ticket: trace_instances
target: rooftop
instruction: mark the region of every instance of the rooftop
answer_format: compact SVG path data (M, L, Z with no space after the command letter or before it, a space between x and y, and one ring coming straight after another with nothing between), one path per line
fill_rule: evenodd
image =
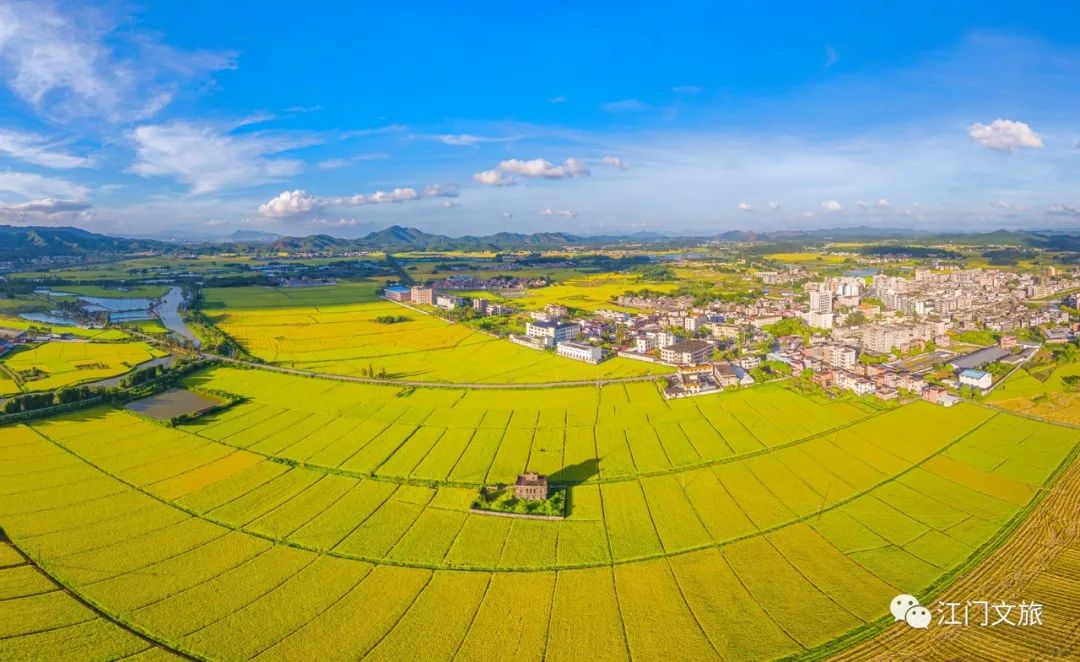
M664 350L673 351L678 353L693 352L701 351L710 347L709 343L703 340L692 339L683 341L664 348Z

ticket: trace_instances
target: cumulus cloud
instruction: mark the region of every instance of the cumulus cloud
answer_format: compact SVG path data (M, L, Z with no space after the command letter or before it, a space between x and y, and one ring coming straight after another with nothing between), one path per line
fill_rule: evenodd
M979 123L975 123L968 127L968 133L972 140L986 147L1000 152L1013 153L1025 148L1040 148L1044 146L1041 136L1037 133L1027 124L1023 122L1003 119L996 119L988 125Z
M136 149L136 161L131 171L142 176L171 176L189 185L192 193L199 194L231 188L248 187L294 175L303 169L300 161L277 156L281 153L318 142L310 137L256 133L238 134L212 125L178 121L171 123L139 126L130 133Z
M321 209L325 204L322 200L310 195L305 191L299 189L291 191L284 191L274 198L259 206L258 210L261 215L269 217L291 217L310 213Z
M551 208L544 208L539 212L542 216L563 218L570 219L574 218L578 215L575 211L568 209L556 210Z
M821 203L821 210L827 213L832 213L841 212L843 209L841 203L836 200L829 200Z
M861 200L857 200L855 203L856 207L861 211L866 211L869 209L869 205L865 201Z
M769 209L773 211L779 210L781 206L779 202L771 201L768 204Z
M640 100L639 99L624 99L603 104L600 109L612 113L639 112L647 110L651 107Z
M0 74L15 95L38 110L54 117L100 117L113 122L137 120L151 116L170 103L179 88L188 82L203 79L211 73L235 66L232 53L182 51L162 44L159 37L119 23L116 17L125 18L113 8L109 12L74 3L61 4L42 0L10 1L0 4Z
M0 154L5 154L15 159L36 165L56 169L66 169L86 167L92 164L89 158L73 155L55 148L54 142L36 134L7 130L0 130Z
M525 177L555 179L581 177L587 177L591 174L584 162L570 157L561 165L555 165L543 159L538 158L530 160L511 159L502 161L497 167L498 170L515 174Z
M880 198L875 204L874 206L879 209L888 209L892 206L890 202L887 198Z
M611 155L606 155L601 160L603 164L625 171L629 168L629 164L619 157Z
M0 220L13 223L26 223L58 221L85 220L91 216L93 212L92 205L87 201L45 198L16 204L0 204Z
M514 214L510 212L505 212L505 211L500 214L503 219L510 219L514 217Z
M347 196L327 197L312 196L303 190L285 191L258 207L259 213L265 217L288 218L317 216L329 207L352 207L357 206L402 203L436 197L458 197L458 188L454 184L436 184L427 186L421 191L408 187L399 187L388 191L378 190L369 194L356 194Z
M448 209L453 208L461 207L460 203L455 202L451 200L444 200L442 204L443 207Z
M498 170L492 169L479 172L473 175L473 179L479 183L489 186L513 186L517 182L511 177Z
M740 202L737 206L738 210L743 211L752 211L753 209L752 205L748 202Z

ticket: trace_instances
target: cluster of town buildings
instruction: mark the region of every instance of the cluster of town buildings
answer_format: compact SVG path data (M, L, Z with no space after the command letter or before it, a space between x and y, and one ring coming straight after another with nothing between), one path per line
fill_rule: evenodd
M795 268L785 271L757 273L756 277L775 287L751 303L716 302L696 307L691 297L625 295L616 301L621 307L637 311L605 310L574 314L564 306L550 305L529 315L524 335L510 336L514 342L537 349L554 349L560 356L596 364L612 355L676 366L665 393L670 397L680 397L753 383L750 373L763 362L785 363L795 375L809 371L818 385L891 400L904 391L945 405L955 401L951 391L964 387L985 392L994 382L988 364L1020 365L1034 354L1038 343L1017 342L1014 332L1039 326L1047 343L1071 341L1080 325L1069 325L1069 314L1058 305L1036 301L1080 287L1077 274L1058 275L1054 270L1039 275L987 269L915 269L909 277L885 275L850 275L807 281L805 271ZM999 345L974 351L975 346L953 344L954 333L986 329L1003 334ZM387 298L439 306L439 296L425 287L387 288ZM942 378L941 365L949 365L952 374ZM1075 295L1065 302L1074 307L1080 302ZM787 320L802 332L792 332Z

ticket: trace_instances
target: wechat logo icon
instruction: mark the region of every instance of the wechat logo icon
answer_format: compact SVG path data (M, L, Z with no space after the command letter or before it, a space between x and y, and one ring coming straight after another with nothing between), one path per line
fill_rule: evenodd
M895 621L905 621L910 627L918 629L928 629L932 618L931 612L926 608L920 605L917 599L910 595L902 594L894 597L890 604L890 611L894 617Z

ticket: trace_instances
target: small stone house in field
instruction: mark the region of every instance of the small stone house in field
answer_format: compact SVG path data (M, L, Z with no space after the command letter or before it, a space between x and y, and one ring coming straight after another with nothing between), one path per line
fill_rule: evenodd
M527 472L518 476L515 485L515 494L516 498L524 500L543 500L547 498L548 494L548 484L547 477L534 472Z

